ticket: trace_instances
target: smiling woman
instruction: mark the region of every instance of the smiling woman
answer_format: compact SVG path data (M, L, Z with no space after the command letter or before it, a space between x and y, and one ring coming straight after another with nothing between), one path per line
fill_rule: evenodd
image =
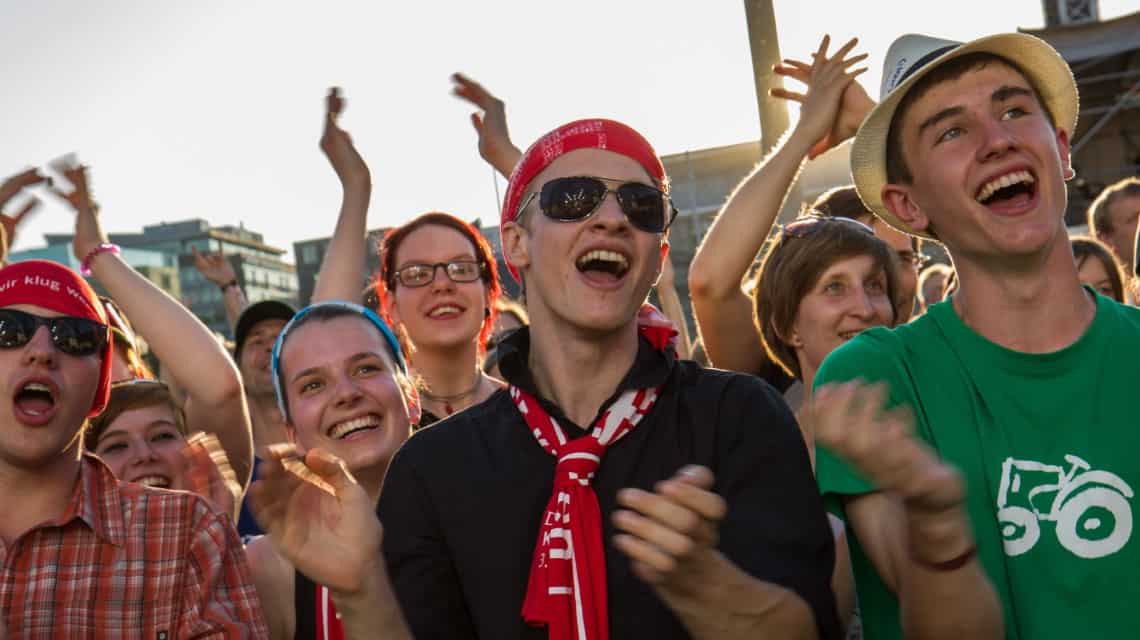
M189 489L183 474L182 453L187 443L184 413L176 404L167 386L162 382L139 379L113 384L107 408L90 422L85 438L85 447L103 460L120 480L173 489Z
M423 215L386 234L380 252L382 270L375 284L383 314L399 335L415 371L414 378L423 402L422 426L483 401L502 386L483 372L480 364L497 315L495 304L501 291L495 259L487 242L474 227L449 214L434 211Z

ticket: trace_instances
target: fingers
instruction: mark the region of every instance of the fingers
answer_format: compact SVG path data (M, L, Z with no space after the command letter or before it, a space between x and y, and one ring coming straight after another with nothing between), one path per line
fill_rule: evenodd
M870 54L865 53L846 59L842 59L842 67L846 69L868 58Z
M805 94L791 91L781 88L773 88L769 90L769 95L775 98L783 99L803 103L807 98Z
M332 454L321 449L313 449L306 454L304 460L306 466L322 480L326 482L337 490L338 495L343 488L357 484L355 480L344 461Z
M816 52L812 55L818 61L826 58L828 49L830 42L830 34L825 34L821 41L820 45Z
M455 85L452 89L453 95L479 106L482 110L489 110L498 99L488 91L480 84L459 72L452 74L451 78Z
M45 184L45 186L52 186L52 180L51 178L42 174L35 168L31 168L7 178L0 186L0 206L1 206L24 189L40 184Z
M331 87L328 91L326 98L326 115L329 120L335 122L342 112L345 105L345 101L343 97L341 88L337 87Z
M842 60L858 43L858 38L852 38L839 49L834 54L831 59L834 60Z
M17 226L23 219L26 216L39 208L42 203L40 199L33 197L12 217L12 221Z
M483 120L479 113L472 113L470 116L471 122L477 133L477 134L482 135L484 126Z

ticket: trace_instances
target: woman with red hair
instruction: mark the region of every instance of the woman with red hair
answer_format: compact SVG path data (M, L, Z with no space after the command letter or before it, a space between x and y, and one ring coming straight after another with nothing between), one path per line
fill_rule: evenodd
M421 427L485 400L503 385L484 373L480 365L497 313L495 303L501 292L496 264L490 245L473 226L447 213L432 212L424 214L386 234L380 250L381 271L375 285L383 315L399 336L409 360L422 404Z

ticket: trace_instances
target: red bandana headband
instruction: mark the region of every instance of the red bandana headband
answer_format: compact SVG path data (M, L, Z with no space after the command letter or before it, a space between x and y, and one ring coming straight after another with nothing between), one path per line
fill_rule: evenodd
M641 165L659 186L665 182L666 176L664 167L654 149L644 137L629 126L613 120L601 119L585 119L566 124L546 134L528 148L513 170L508 185L500 220L500 228L518 217L518 207L533 179L560 156L578 149L597 149L610 151L628 157ZM519 272L507 259L507 269L515 279L519 281Z
M102 304L88 283L75 272L58 263L42 260L27 260L14 263L0 270L0 308L20 304L35 305L64 315L85 318L106 325L108 321ZM93 417L101 413L107 402L109 394L113 345L108 339L102 358L99 383L88 417Z

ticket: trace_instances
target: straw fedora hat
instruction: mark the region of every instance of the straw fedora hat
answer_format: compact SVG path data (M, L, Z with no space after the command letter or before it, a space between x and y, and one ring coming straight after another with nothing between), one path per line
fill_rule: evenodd
M965 43L912 34L900 37L889 47L884 64L879 103L864 120L853 141L851 152L851 166L854 183L861 199L868 208L890 225L908 234L929 238L928 234L913 230L885 207L881 197L882 186L887 183L886 160L887 137L896 109L907 92L930 71L944 63L964 55L974 53L990 53L1010 61L1024 73L1054 117L1056 126L1072 135L1075 130L1078 112L1078 92L1071 70L1059 53L1043 40L1026 34L1011 33L989 36Z

